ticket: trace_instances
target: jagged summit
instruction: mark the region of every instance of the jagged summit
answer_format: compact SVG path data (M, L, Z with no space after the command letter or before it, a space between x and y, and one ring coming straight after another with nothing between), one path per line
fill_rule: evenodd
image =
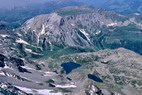
M99 23L102 25L106 25L111 23L112 21L104 17L108 15L106 13L104 14L102 16L101 12L106 10L97 10L95 11L87 7L67 7L69 8L62 9L62 11L49 14L41 15L35 17L27 21L23 26L25 33L27 33L31 31L33 31L35 34L37 38L37 44L43 44L43 43L44 41L44 45L45 49L47 48L47 44L46 46L45 43L52 45L52 48L56 46L60 46L63 47L67 46L84 47L90 47L91 45L91 41L89 37L89 33L85 31L83 27L87 26L85 27L91 28L90 24L93 23L97 25L98 27ZM40 38L40 37L46 36L47 37L43 41ZM70 15L63 16L63 14L67 14L69 13ZM91 12L91 13L87 11L85 10L90 10ZM105 19L100 19L103 18ZM88 22L87 20L88 18ZM103 22L105 23L102 23ZM55 44L52 44L53 43Z

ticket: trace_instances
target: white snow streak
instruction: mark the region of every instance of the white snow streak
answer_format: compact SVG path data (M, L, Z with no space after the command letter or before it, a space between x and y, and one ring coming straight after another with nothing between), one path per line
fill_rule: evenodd
M72 85L56 85L56 87L61 88L76 88L78 86Z
M90 40L88 36L90 35L83 29L80 29L80 32L84 34L84 35L87 39L89 42Z
M44 76L53 76L58 75L56 73L52 72L45 72Z
M97 31L96 34L97 35L101 33L101 31Z
M106 26L116 26L118 24L116 23L111 23Z
M22 43L27 45L31 45L29 43L21 39L15 41L18 43Z
M53 90L41 89L32 89L24 87L16 86L14 86L21 90L27 93L35 95L63 95L63 94L59 92L57 93L52 93L51 91Z
M28 49L26 48L25 50L30 53L37 55L44 55L42 54L41 54L34 52L30 49Z
M42 29L40 35L43 35L45 32L45 27L42 23Z
M6 38L4 37L9 37L9 35L4 34L0 34L1 37Z
M36 70L28 66L20 66L23 68L31 70Z

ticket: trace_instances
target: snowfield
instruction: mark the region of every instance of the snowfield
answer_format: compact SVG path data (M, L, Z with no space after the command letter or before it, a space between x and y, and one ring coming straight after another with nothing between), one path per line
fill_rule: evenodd
M32 89L24 87L16 86L14 86L21 90L25 92L26 93L36 95L63 95L63 94L59 92L57 93L52 92L52 90L42 89Z
M72 85L68 85L70 84L66 85L56 85L56 87L61 88L76 88L78 86Z
M21 44L31 45L29 43L21 39L15 41L18 43L23 43Z

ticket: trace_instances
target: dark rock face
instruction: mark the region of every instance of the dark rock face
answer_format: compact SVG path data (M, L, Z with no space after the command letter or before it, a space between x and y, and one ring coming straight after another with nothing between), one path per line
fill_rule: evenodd
M0 24L0 30L6 29L6 25L2 24Z
M8 25L8 22L2 21L0 21L0 30L6 30Z
M20 72L24 73L24 72L28 73L32 73L30 72L26 69L21 67L22 66L18 66L19 73Z
M63 26L65 22L63 18L60 20L60 24L59 27Z
M4 63L0 61L0 67L4 67L6 65Z
M6 58L4 55L0 54L0 67L4 67L5 65L4 61Z
M7 57L1 54L0 55L0 67L4 67L5 65L9 66L10 65L14 65L14 66L19 68L19 70L23 71L27 71L26 70L19 66L24 66L25 64L23 60L18 58L12 57Z
M23 60L17 58L11 57L10 60L12 63L13 65L14 63L14 65L19 67L20 66L24 66L24 64Z

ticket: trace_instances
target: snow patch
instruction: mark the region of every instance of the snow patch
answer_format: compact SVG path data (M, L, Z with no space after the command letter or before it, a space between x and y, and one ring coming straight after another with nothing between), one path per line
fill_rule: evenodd
M75 26L75 24L71 24L71 26Z
M44 76L53 76L58 75L56 73L52 72L45 72Z
M5 34L0 34L1 37L6 38L4 37L9 37L9 35Z
M4 69L9 69L14 70L14 69L6 65L5 65Z
M15 41L18 43L23 43L21 44L31 45L29 43L21 39Z
M86 36L90 35L83 29L80 29L81 32Z
M7 65L3 67L6 69L11 68L9 67Z
M28 28L29 29L31 29L30 25Z
M0 69L0 70L5 69L9 69L14 70L14 69L6 65L2 68L1 66Z
M51 93L51 90L48 90L44 89L42 90L37 90L39 94L44 95L63 95L63 94L59 92L57 93Z
M4 72L0 72L0 76L1 75L5 76L5 73Z
M19 36L21 37L23 36L19 33L15 33Z
M1 75L11 77L13 77L13 75L7 72L5 72L1 71L0 74Z
M34 52L30 49L25 48L26 51L33 54L38 55L44 55L42 54L41 54Z
M29 52L33 52L32 51L31 49L26 49L28 48L24 49Z
M134 15L138 15L137 16L141 14L137 13L134 13Z
M101 31L97 31L96 34L97 35L101 33Z
M43 35L45 32L45 27L42 23L42 29L40 35Z
M51 51L53 51L53 47L51 42L49 40L50 50Z
M3 83L1 85L0 83L0 87L3 88L7 88L7 85Z
M107 25L108 27L111 26L116 26L118 24L116 23L111 23Z
M68 85L70 84L66 85L56 85L56 87L61 88L76 88L78 86L72 85Z
M96 92L99 90L93 85L92 88L93 91Z
M24 87L16 86L14 86L21 90L29 94L38 95L63 95L63 94L59 92L57 93L52 93L51 91L53 90L41 89L32 89Z
M90 35L83 29L80 29L80 32L84 34L84 35L87 39L89 42L90 40L88 36Z
M31 68L28 66L21 66L22 68L32 70L36 70L32 68Z

